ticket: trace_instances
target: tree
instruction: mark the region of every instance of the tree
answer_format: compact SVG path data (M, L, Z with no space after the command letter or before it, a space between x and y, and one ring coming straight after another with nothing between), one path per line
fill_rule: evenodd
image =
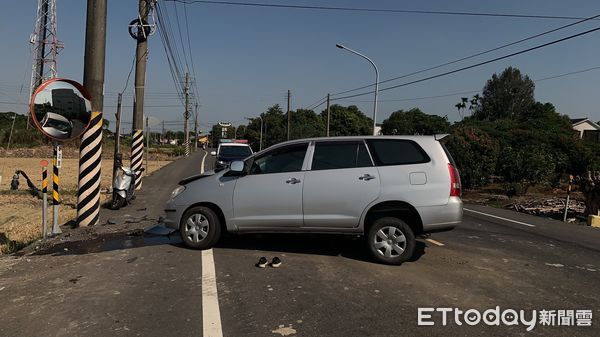
M463 185L468 188L476 187L488 184L490 176L495 174L500 148L499 142L477 126L462 123L454 126L451 132L451 136L446 142L446 146L454 159L458 167Z
M372 119L366 116L359 110L357 106L352 105L345 107L335 104L330 107L330 136L347 136L368 135L372 135ZM327 112L325 109L320 115L325 122L327 117Z
M382 126L382 133L385 135L429 135L442 133L446 133L449 131L450 125L446 119L440 116L426 114L416 107L407 111L399 110L391 114L389 118L383 121Z
M326 122L312 110L303 109L299 109L291 113L290 139L310 138L315 137L321 137L325 135Z
M508 67L500 75L494 74L484 87L480 102L480 106L475 112L474 116L479 119L484 120L493 120L503 118L509 118L513 119L518 118L527 112L535 102L534 93L535 86L532 80L528 76L524 75L516 68Z

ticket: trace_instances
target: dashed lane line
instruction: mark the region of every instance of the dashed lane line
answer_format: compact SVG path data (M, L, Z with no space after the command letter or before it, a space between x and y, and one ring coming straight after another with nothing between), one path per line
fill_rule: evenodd
M428 238L424 240L433 244L442 247L440 246L444 246L446 245L442 243L433 239L429 238Z
M203 324L203 337L223 337L221 320L216 282L216 276L213 252L212 249L202 250L202 302Z
M522 222L497 216L490 214L477 211L465 208L463 208L464 211L468 211L474 213L498 219L514 223L530 227L536 227L535 225Z

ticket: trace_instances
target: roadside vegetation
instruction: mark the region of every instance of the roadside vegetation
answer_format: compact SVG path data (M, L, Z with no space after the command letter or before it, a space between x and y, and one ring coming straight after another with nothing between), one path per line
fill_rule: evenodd
M565 112L559 113L551 103L535 101L535 86L532 80L515 68L509 67L499 74L494 74L485 84L480 95L462 98L444 117L428 114L417 108L395 111L381 125L383 135L422 135L447 133L451 135L446 144L460 169L463 186L468 189L483 190L490 188L508 197L525 195L535 186L535 191L560 189L564 190L570 174L575 176L586 203L586 214L596 214L600 205L599 178L593 172L600 170L600 143L578 139L578 133L574 131L569 117ZM331 108L330 136L369 135L372 131L372 120L353 105L346 107L333 104ZM291 139L326 136L326 109L318 113L312 110L299 109L291 112ZM287 114L276 104L260 115L264 122L263 148L287 140ZM249 124L240 126L236 133L238 137L248 139L253 148L258 150L260 135L260 118L253 118ZM446 116L458 112L461 119L451 124ZM213 129L213 134L221 131Z

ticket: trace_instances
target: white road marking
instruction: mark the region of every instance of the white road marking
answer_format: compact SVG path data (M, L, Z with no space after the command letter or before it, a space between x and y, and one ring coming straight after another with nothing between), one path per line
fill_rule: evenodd
M428 238L424 240L428 242L429 242L438 246L444 246L446 245L438 241Z
M203 323L203 337L221 337L223 336L221 324L221 320L216 282L216 274L213 253L213 249L202 250L202 301Z
M202 159L200 171L200 174L203 174L205 170L204 168L205 164L205 159L207 156L208 152L205 152L205 153Z
M530 227L537 227L534 225L530 224L514 220L501 217L485 213L472 210L466 208L462 208L466 211L467 211L495 218L510 222Z

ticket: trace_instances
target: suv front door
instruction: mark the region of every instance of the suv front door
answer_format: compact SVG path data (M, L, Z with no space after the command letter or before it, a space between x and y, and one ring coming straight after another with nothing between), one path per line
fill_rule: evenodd
M378 197L380 189L379 174L371 159L364 142L360 141L317 141L314 145L311 170L306 172L303 190L304 227L318 227L347 228L357 227L362 213L367 206Z
M309 143L301 143L276 148L253 159L248 175L237 178L233 196L234 217L233 222L240 230L249 229L288 227L301 227L303 222L302 205L302 188L305 174L302 170L307 149Z

